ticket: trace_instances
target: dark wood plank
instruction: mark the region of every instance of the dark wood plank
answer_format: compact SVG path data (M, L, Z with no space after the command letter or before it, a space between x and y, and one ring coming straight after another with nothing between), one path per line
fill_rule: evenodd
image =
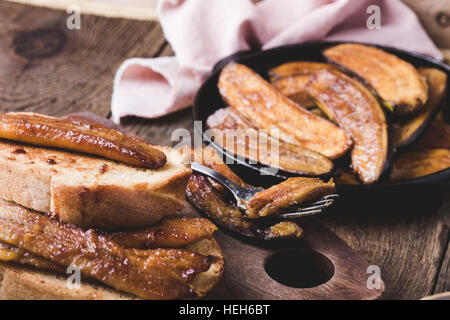
M450 211L450 194L448 194L443 204L439 209L443 214L446 218L443 222L442 236L445 242L445 236L446 238L446 248L445 252L442 257L440 266L439 268L435 286L433 293L434 294L450 291L450 237L450 215L448 214Z
M448 221L450 212L446 206L439 209L444 197L450 200L450 195L443 195L435 189L426 188L419 191L414 191L390 195L374 195L370 198L352 199L352 203L341 205L321 219L322 223L334 231L356 251L368 259L370 264L378 265L381 270L381 274L386 284L386 288L383 299L417 299L433 293L433 289L436 281L445 250L448 244Z
M450 254L449 243L447 243L447 248L446 253L443 258L441 268L440 268L438 277L435 289L434 289L433 293L437 294L438 293L449 292L450 290Z
M160 52L165 43L159 24L154 22L133 21L82 15L81 30L68 30L65 25L67 13L59 11L0 2L0 60L0 111L33 111L56 115L61 115L71 111L92 111L107 117L109 113L114 73L123 60L136 54L145 57L151 57Z

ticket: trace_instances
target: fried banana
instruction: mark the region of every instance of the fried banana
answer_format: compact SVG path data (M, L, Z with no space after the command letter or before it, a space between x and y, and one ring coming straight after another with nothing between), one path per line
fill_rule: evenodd
M321 154L298 145L292 144L282 141L277 141L266 133L266 132L255 127L246 119L231 107L227 107L218 110L207 119L207 126L214 131L214 141L229 152L235 155L266 165L301 174L312 175L320 175L328 173L333 169L333 163ZM233 138L232 148L227 145L231 138Z
M284 95L301 106L309 109L315 106L315 102L310 96L306 89L306 87L310 79L310 74L301 74L299 75L294 75L272 80L271 84L276 88Z
M388 134L386 120L382 109L377 100L368 89L356 80L349 77L337 70L321 70L312 75L310 83L308 85L308 91L315 100L319 108L331 119L340 125L354 141L354 147L351 154L352 163L352 167L358 174L360 179L365 183L372 183L378 180L385 168L388 152Z
M450 126L445 120L442 113L439 113L435 119L428 128L425 129L425 131L419 139L410 146L415 149L439 148L446 149L450 149Z
M320 153L331 159L337 158L343 155L348 151L352 144L350 137L341 129L329 121L313 114L283 95L260 76L244 65L230 62L221 72L218 85L220 93L226 102L258 127L265 130L274 137L290 143L297 144Z
M303 107L308 108L313 107L315 104L314 100L312 99L306 89L306 85L309 83L310 77L314 72L324 69L334 69L335 67L330 64L304 61L298 61L292 62L285 63L273 69L269 70L269 74L272 78L271 83L275 87L283 94Z
M274 239L285 238L289 235L292 237L296 238L300 238L303 234L303 230L295 223L291 221L282 221L270 227L263 230L262 233L266 239Z
M183 249L158 249L144 250L123 248L115 242L91 229L86 230L70 225L64 224L56 220L9 202L0 200L0 241L27 251L53 263L66 267L70 265L78 267L83 275L96 279L119 290L134 294L138 297L146 299L172 299L193 297L195 295L189 283L192 278L202 272L208 270L212 262L211 258Z
M41 257L31 253L25 250L0 242L0 261L10 261L22 264L30 265L39 269L43 269L57 272L58 273L64 273L67 269L60 265L47 260Z
M332 178L328 183L316 178L295 177L297 178L290 178L283 182L255 194L247 203L246 215L250 218L259 218L280 213L283 209L301 204L307 202L316 200L320 197L334 193L336 189Z
M166 218L151 227L135 231L123 232L114 232L101 234L127 248L146 249L157 248L180 248L196 242L203 239L209 239L218 228L208 220L203 218L185 217L177 217L175 218Z
M287 62L269 70L269 75L276 79L290 76L299 75L304 75L311 74L318 71L325 69L335 69L334 66L326 63L305 61L293 61L291 62Z
M397 155L394 161L392 172L390 177L391 181L397 182L398 181L405 181L414 179L432 174L450 168L450 149L425 149L423 150L409 150Z
M71 151L80 152L103 157L125 163L134 166L151 169L155 170L164 166L167 160L164 153L145 141L99 124L95 124L67 119L63 119L32 113L9 113L0 115L0 138L12 140L39 146L59 148Z
M247 236L268 239L293 238L298 238L302 236L302 229L295 223L290 221L287 223L279 225L279 222L264 223L257 219L246 219L244 214L237 205L234 199L225 188L211 179L201 174L193 173L188 183L186 194L189 201L200 210L204 212L212 219L221 225L225 227ZM191 152L202 158L197 158L196 163L203 158L202 164L212 169L219 168L224 176L238 184L245 186L247 185L225 165L215 151L210 147L206 147L207 150L197 149Z
M357 75L371 86L377 93L382 100L384 106L392 112L399 114L411 114L421 109L428 99L428 90L426 82L415 68L409 63L395 56L375 47L353 43L342 44L326 49L323 53L326 58L333 63L341 66Z
M419 72L427 81L429 89L428 97L429 97L427 102L421 110L410 118L406 119L401 119L391 125L391 136L393 140L393 144L395 148L399 148L409 144L415 140L423 131L429 123L432 116L436 114L436 110L440 107L446 92L447 77L445 73L435 68L420 68ZM450 140L450 134L448 136Z

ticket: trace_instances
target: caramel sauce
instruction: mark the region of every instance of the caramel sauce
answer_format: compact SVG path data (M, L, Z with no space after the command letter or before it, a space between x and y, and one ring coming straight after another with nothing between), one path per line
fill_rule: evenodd
M26 151L22 148L18 148L14 150L13 153L18 154L26 154Z
M311 175L319 175L327 173L331 171L333 167L333 163L324 156L319 153L300 146L282 141L277 141L266 133L266 131L257 128L233 108L227 107L218 110L207 118L207 127L213 129L215 142L233 154L267 165L280 168L287 171ZM230 134L234 139L234 149L229 148L226 142L230 140ZM260 148L261 143L265 144Z
M42 146L59 148L71 151L80 152L100 156L135 166L155 170L164 166L167 160L165 154L150 144L133 136L124 134L116 130L104 126L100 124L88 124L81 121L76 121L68 119L61 119L37 114L25 113L10 113L0 115L0 138L3 138L35 145Z
M382 109L374 96L362 84L355 80L336 70L321 70L313 75L308 86L308 91L315 100L322 111L326 113L329 118L337 122L347 133L354 140L354 147L351 154L352 162L352 167L358 174L361 180L365 183L371 183L378 180L385 166L387 157L388 141L388 137L386 120Z
M296 238L301 236L301 232L281 232L277 234L270 231L271 224L261 219L247 219L238 207L233 197L220 185L213 182L214 181L200 174L194 173L189 180L186 191L187 198L198 208L206 213L212 219L222 225L247 236L270 239L275 238ZM195 161L200 161L204 165L219 172L226 177L239 185L247 186L226 164L224 164L212 147L206 147L201 149L191 150L192 154L197 156ZM297 225L297 231L301 229ZM295 230L292 227L290 231ZM286 227L285 231L289 230Z
M323 53L327 59L353 72L366 81L378 94L383 100L385 105L394 112L400 114L409 114L419 110L426 102L428 98L428 90L426 82L422 78L413 65L401 59L394 55L372 46L350 43L342 44L326 49Z
M248 208L246 213L249 218L257 218L265 216L277 214L285 208L300 204L304 202L313 201L321 197L335 192L335 186L332 180L325 182L317 178L309 178L297 177L295 178L290 178L283 182L255 194L253 198L247 203Z
M352 144L350 137L341 129L329 121L318 116L301 107L281 93L256 73L244 65L236 63L229 63L222 71L219 77L218 87L223 98L226 102L258 127L272 133L274 137L293 144L297 144L320 153L332 159L340 157L348 151ZM279 130L270 130L275 127Z
M100 174L103 174L108 171L108 165L106 164L102 164L99 169Z
M192 297L193 292L188 282L200 273L209 269L212 260L208 257L183 249L156 249L142 250L134 248L126 248L117 243L110 234L102 234L92 229L84 230L78 227L62 223L49 217L26 209L11 203L3 202L4 210L0 210L0 241L31 253L53 263L63 266L75 265L81 270L82 274L98 280L117 289L134 294L139 297L146 299L171 299Z

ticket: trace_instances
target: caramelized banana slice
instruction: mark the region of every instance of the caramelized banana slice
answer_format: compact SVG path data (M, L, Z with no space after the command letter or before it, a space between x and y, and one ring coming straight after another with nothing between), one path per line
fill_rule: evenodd
M310 96L306 89L306 87L310 79L310 74L301 74L297 75L287 76L279 79L275 79L271 81L272 85L280 91L281 93L301 106L309 109L315 106L315 102Z
M329 64L303 61L297 61L285 63L273 69L269 70L269 74L272 78L271 84L278 89L283 94L303 107L311 108L315 105L314 101L310 96L306 89L306 86L309 81L311 74L322 69L334 69L335 67Z
M342 44L326 49L323 53L328 60L356 74L370 85L377 93L383 101L383 105L392 112L399 114L410 114L419 110L426 102L428 98L428 91L427 84L414 67L407 62L380 49L370 46L352 43Z
M141 230L126 232L119 232L105 233L104 236L109 237L123 247L140 249L157 248L177 248L186 246L206 238L211 238L213 234L218 228L208 220L203 218L183 217L177 217L175 218L166 218L159 222L154 226Z
M266 239L277 239L291 237L300 238L303 234L303 230L295 223L291 221L282 221L264 230L263 233Z
M352 169L349 168L341 168L339 171L339 175L335 180L338 185L342 184L345 185L360 185L361 183L356 173L350 170Z
M290 178L283 182L255 194L251 200L247 204L248 208L246 213L249 218L257 218L276 214L281 212L286 208L298 205L305 202L316 200L321 197L335 192L335 185L332 178L328 183L316 178L295 177L297 178Z
M258 127L265 130L274 137L290 143L297 144L320 153L331 159L337 158L345 154L351 146L352 141L344 131L332 123L311 113L283 95L260 76L244 65L230 62L221 72L218 85L220 93L226 102ZM274 128L279 130L270 130Z
M214 130L215 142L232 154L270 166L278 168L288 171L306 175L320 175L328 173L333 169L333 163L321 154L298 145L292 144L282 141L277 141L262 130L255 127L246 119L237 112L232 107L226 107L218 110L207 118L207 127ZM232 140L234 143L230 147L228 141Z
M399 148L409 144L415 140L423 131L427 126L441 104L445 95L446 89L447 77L445 73L437 69L431 68L420 68L419 72L427 81L429 89L429 99L423 108L411 118L397 121L391 127L391 135L393 142L395 148Z
M189 163L193 161L204 165L218 172L227 178L231 180L240 185L244 186L245 184L242 179L235 174L223 161L222 159L217 153L213 147L209 146L195 149L188 146L184 146L179 150L183 155L183 157L188 158L184 162ZM223 186L211 179L210 179L213 183L216 188L220 190L224 190Z
M0 138L41 146L58 148L100 156L135 166L151 169L157 169L163 166L167 160L165 154L150 144L142 140L132 136L121 133L116 130L108 128L99 124L90 124L83 122L74 121L69 119L63 119L32 113L9 113L0 115Z
M450 126L445 120L442 114L443 113L439 113L435 119L429 127L425 131L421 137L415 142L410 146L414 148L425 149L429 148L446 149L450 149Z
M390 177L392 181L402 181L411 180L438 172L446 169L450 167L450 150L446 149L428 149L424 150L413 150L407 151L395 157L392 173Z
M288 62L280 65L274 68L269 70L268 74L274 78L281 78L296 75L302 75L311 74L317 71L324 69L335 69L335 67L329 64L325 63L305 61L291 61L293 62Z
M131 293L141 298L148 299L172 299L193 297L194 293L188 282L196 275L209 269L212 262L211 258L183 249L153 249L149 250L127 249L120 246L115 242L93 230L86 230L70 225L65 224L53 219L4 200L0 200L0 241L27 251L53 263L64 266L74 265L78 267L82 274L98 280L116 289Z
M226 197L222 190L217 190L208 178L202 175L194 173L189 180L186 191L187 197L192 204L200 210L205 212L211 218L216 222L221 225L236 231L242 234L249 236L253 235L251 228L252 228L252 223L246 219L236 204Z
M204 212L212 219L221 225L237 232L243 235L258 238L269 239L292 238L298 238L302 236L303 232L301 228L295 223L290 221L288 224L280 224L269 225L261 219L246 219L244 215L236 204L234 198L219 184L205 176L194 173L189 180L186 192L187 198L195 207ZM196 161L215 170L219 169L222 174L239 185L246 186L244 182L236 175L234 174L211 147L201 148L191 152L198 155ZM184 153L188 150L191 154L190 148L185 148Z
M311 96L315 98L317 104L328 117L338 123L352 138L354 142L354 147L351 154L353 168L358 174L361 180L365 183L372 183L378 180L383 171L387 160L388 148L388 138L386 120L383 111L375 97L359 82L336 70L322 70L313 75L308 86L308 91Z
M10 261L33 266L37 268L42 269L53 271L60 273L65 273L66 270L67 269L60 265L47 260L39 256L33 254L25 250L0 242L0 261Z

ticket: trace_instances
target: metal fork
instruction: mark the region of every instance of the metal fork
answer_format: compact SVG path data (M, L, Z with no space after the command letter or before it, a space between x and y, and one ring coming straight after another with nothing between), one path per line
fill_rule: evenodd
M263 188L243 187L227 178L218 172L200 164L192 161L191 165L191 169L196 172L201 173L215 180L229 190L236 200L238 207L244 211L247 209L247 203L255 194L264 190ZM331 205L338 198L338 194L324 195L320 200L304 204L307 206L287 208L287 212L278 215L283 218L296 218L314 215L322 212L322 210Z

